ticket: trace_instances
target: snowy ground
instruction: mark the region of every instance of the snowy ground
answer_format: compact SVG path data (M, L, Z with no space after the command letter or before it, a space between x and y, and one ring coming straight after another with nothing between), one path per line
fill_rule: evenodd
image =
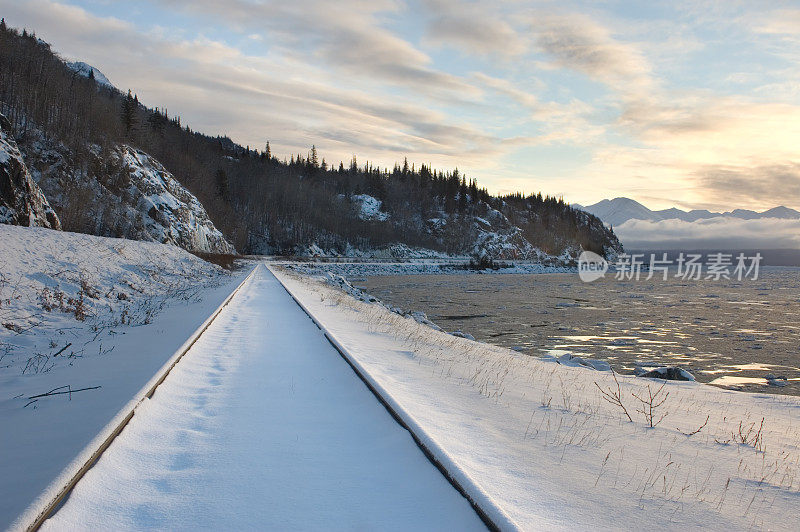
M274 267L277 276L328 331L483 509L500 522L522 529L797 529L796 509L800 503L800 402L799 398L737 393L702 385L619 376L618 385L612 373L543 360L440 332L368 301L359 301L322 281ZM257 528L267 522L278 528L323 528L346 522L353 528L480 528L473 511L424 457L268 273L261 271L220 316L86 477L48 526L55 528ZM27 363L18 350L0 377L0 425L15 430L0 432L0 526L4 527L33 500L127 402L242 278L241 274L207 290L201 303L171 299L149 326L101 328L115 343L115 350L57 362L49 371L21 374ZM42 399L26 407L29 395L69 384L73 389L101 384L100 389ZM68 251L48 242L36 259L36 272ZM96 271L117 271L114 246L109 246ZM138 270L134 257L153 256L155 246L127 255L127 272ZM32 239L8 256L24 257ZM91 326L79 325L81 338L88 338ZM9 271L25 272L22 262ZM47 231L35 236L47 243ZM80 278L71 289L79 295Z
M406 431L397 424L266 268L261 265L158 389L152 399L144 402L123 432L77 486L64 506L45 524L44 529L295 530L363 529L398 530L483 530L483 525L468 503L424 456Z
M422 429L441 458L463 477L476 499L487 501L522 529L564 529L675 528L728 530L754 528L797 530L796 508L800 502L800 399L726 391L696 383L680 383L619 376L619 389L611 372L559 364L438 332L376 304L358 301L323 282L279 270L278 276L406 415L411 424ZM648 394L653 394L653 429L646 417ZM611 396L618 395L625 410L604 400L601 389Z
M235 287L247 272L230 275L174 246L99 237L34 228L0 225L0 414L0 529L5 529L31 503L129 401ZM54 390L63 391L97 387L101 388L30 399L34 396Z

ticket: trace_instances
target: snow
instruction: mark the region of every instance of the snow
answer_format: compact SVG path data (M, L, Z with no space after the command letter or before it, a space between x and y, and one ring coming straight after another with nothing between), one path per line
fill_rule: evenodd
M28 506L130 400L242 279L243 273L230 275L175 246L100 237L35 228L0 225L0 323L9 325L0 327L0 516L0 529L5 529ZM41 398L32 403L29 397L66 385L73 390L101 385L99 389ZM83 293L84 320L78 320L74 310Z
M481 508L506 530L651 528L795 530L800 491L800 398L733 392L701 384L617 375L588 359L568 357L541 359L434 330L408 315L398 315L337 278L313 279L274 265L270 268L326 331L328 335ZM430 464L265 269L261 266L150 400L143 401L132 421L46 526L57 529L256 529L268 524L277 529L367 528L467 529L481 526L466 502ZM165 345L180 344L193 318L197 324L214 306L185 308L181 302L158 315L153 325L126 329L112 355L81 358L48 373L0 378L0 425L16 427L14 433L2 433L0 496L0 527L20 512L127 402L167 358ZM22 407L28 394L68 384L76 388L100 383L103 388ZM645 417L647 394L656 396L652 429ZM603 393L619 395L625 410L604 400ZM217 303L233 288L208 292ZM11 228L24 231L47 235L43 229Z
M104 151L98 146L88 146L88 155L93 158L91 167L95 166L103 170L87 173L84 165L77 163L75 154L67 147L47 138L40 132L33 130L21 147L34 179L46 194L51 203L63 211L69 211L78 191L86 204L83 216L87 219L82 230L96 234L109 233L134 239L170 243L191 251L228 254L234 252L234 248L214 225L200 201L157 161L145 152L126 145L118 145Z
M699 384L622 376L585 367L543 360L436 331L373 303L358 301L323 282L278 269L276 274L363 371L397 406L410 426L418 427L439 458L465 485L469 493L523 529L570 529L671 528L728 530L732 528L796 529L796 509L800 501L800 398L733 392ZM650 428L642 412L645 404L634 398L657 394L656 404L668 392L664 404L655 407L654 428ZM616 392L618 379L620 398L633 420L629 422L621 408L604 400L601 391Z
M118 153L130 173L131 181L130 190L133 197L139 196L138 205L139 212L147 214L148 231L155 240L161 242L170 242L189 250L216 253L232 253L236 251L213 224L199 200L181 185L160 163L145 153L129 146L119 146Z
M104 74L94 67L84 62L77 61L75 62L67 62L66 65L71 69L81 75L88 78L93 73L95 81L99 84L111 88L116 88Z
M393 530L426 529L480 530L485 528L469 504L428 461L408 434L387 412L265 267L259 265L253 276L176 367L151 399L142 404L130 423L78 485L62 508L44 525L43 530L86 529L255 530L262 529L291 530L368 529Z
M372 196L365 194L351 196L351 200L359 206L359 210L358 217L363 220L374 221L385 221L389 218L389 214L380 210L381 208L382 202Z

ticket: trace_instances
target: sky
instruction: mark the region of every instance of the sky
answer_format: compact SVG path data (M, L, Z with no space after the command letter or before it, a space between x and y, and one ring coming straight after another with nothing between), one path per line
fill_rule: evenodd
M404 159L442 169L458 168L494 193L541 192L585 205L623 195L652 208L765 209L779 205L800 208L800 2L711 0L637 2L560 0L556 1L461 2L450 0L265 0L146 0L137 2L106 0L0 0L0 13L11 26L32 29L66 59L80 59L100 69L120 90L132 89L146 106L166 108L194 129L261 149L267 141L278 158L307 153L313 144L329 164L352 159L390 167Z

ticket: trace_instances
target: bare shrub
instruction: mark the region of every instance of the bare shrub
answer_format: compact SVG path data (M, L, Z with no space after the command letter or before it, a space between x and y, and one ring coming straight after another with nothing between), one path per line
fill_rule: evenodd
M622 400L621 388L615 373L612 368L611 372L616 385L616 391L609 387L607 390L602 389L596 381L594 383L600 391L604 400L615 406L620 407L630 423L633 421L627 409L623 403Z
M656 426L668 415L667 411L658 417L657 411L665 402L669 396L669 392L664 392L665 382L654 392L648 383L647 388L648 395L644 397L632 392L633 397L640 401L641 404L637 411L643 414L646 422L651 429Z

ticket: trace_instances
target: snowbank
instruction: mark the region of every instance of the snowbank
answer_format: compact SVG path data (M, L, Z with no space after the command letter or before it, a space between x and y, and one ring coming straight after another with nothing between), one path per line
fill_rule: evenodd
M6 528L119 411L208 316L241 279L242 273L231 275L175 246L92 236L45 229L0 225L0 428L0 529ZM92 388L84 391L36 398L32 397L53 390L67 391Z
M538 359L438 332L375 304L356 300L325 283L282 270L275 273L378 385L383 388L453 465L521 529L567 529L672 528L729 530L743 528L796 529L795 511L800 501L800 404L797 398L738 393L690 382L677 382L621 376L614 373Z
M0 225L0 348L3 354L2 373L41 373L89 355L83 345L64 331L85 328L96 334L113 328L149 324L171 299L191 300L210 284L214 284L224 275L221 269L174 246L92 236L44 229ZM65 350L61 350L67 342L73 344Z

